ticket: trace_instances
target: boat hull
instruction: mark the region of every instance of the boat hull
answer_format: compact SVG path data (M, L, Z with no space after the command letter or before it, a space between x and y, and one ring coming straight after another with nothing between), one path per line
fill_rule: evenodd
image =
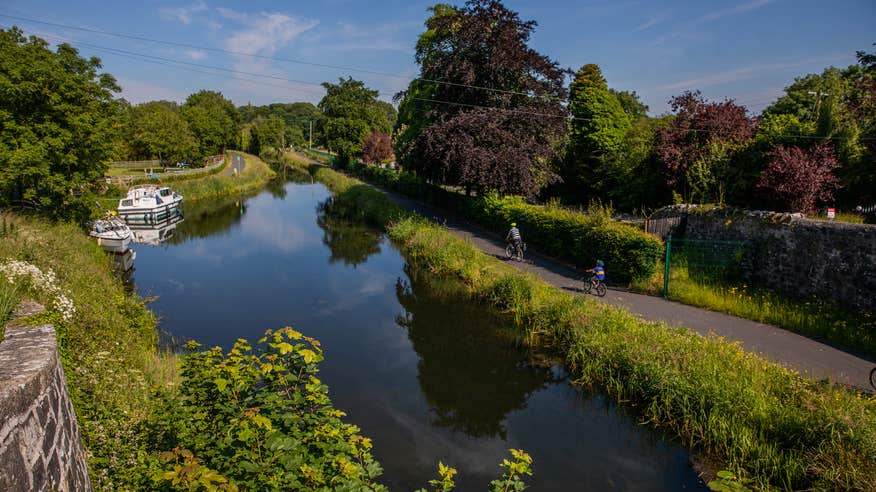
M172 203L159 205L159 206L147 208L120 208L117 212L118 216L128 224L154 224L163 222L177 216L182 216L182 201Z
M121 238L106 238L98 236L97 237L98 244L107 252L114 253L124 253L129 249L132 239L130 233L128 236Z

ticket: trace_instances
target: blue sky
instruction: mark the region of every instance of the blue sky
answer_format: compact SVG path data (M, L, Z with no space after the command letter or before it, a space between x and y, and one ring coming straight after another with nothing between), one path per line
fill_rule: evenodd
M0 27L7 28L14 24L53 43L65 40L78 47L83 55L101 57L105 70L118 78L124 97L136 103L160 98L182 101L189 94L203 88L220 91L237 104L303 101L317 102L323 94L317 83L348 75L363 80L388 100L417 74L412 51L432 1L402 0L371 2L348 0L305 1L121 0L68 1L2 0L0 14L196 46L379 72L389 75L334 69L116 37L0 16ZM876 51L876 0L752 0L714 1L506 0L506 6L539 23L530 46L573 70L587 63L598 63L612 88L637 91L655 115L668 110L667 99L687 89L700 89L709 98L731 97L758 113L799 75L818 72L831 65L843 67L853 63L855 50ZM198 65L180 69L174 60ZM204 66L230 69L247 74L218 71ZM160 58L142 59L137 54Z

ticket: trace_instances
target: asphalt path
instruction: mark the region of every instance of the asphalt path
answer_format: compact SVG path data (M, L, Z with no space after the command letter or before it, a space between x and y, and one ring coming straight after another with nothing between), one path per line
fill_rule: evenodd
M236 169L239 176L242 173L245 167L245 159L237 154L229 154L231 159L230 165L223 171L222 175L232 175L234 170Z
M651 296L609 287L605 298L593 297L608 304L624 308L645 320L684 327L705 336L719 336L731 341L738 341L745 350L797 371L807 377L817 380L825 380L873 392L869 382L869 373L876 363L863 357L780 328ZM505 261L503 238L442 210L383 189L376 187L396 203L446 226L451 233L472 243L486 253ZM537 276L551 284L574 294L585 295L580 291L582 271L557 259L539 254L530 247L523 262L511 261L511 265ZM298 154L303 159L317 163L305 156Z

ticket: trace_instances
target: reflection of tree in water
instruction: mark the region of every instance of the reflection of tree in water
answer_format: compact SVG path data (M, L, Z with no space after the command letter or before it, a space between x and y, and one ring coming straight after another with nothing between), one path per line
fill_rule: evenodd
M317 207L317 224L323 231L322 242L330 249L331 255L329 259L329 263L343 262L343 265L356 266L365 262L368 257L381 251L380 246L382 239L382 235L371 228L333 216L330 211L331 198L320 203Z
M236 197L216 200L207 200L185 208L184 214L186 219L184 226L179 227L169 242L175 244L180 244L192 239L208 237L227 229L241 222L243 216L246 212L247 206L245 202L250 197Z
M432 424L477 437L506 437L503 421L510 412L524 408L530 395L554 380L550 369L527 366L527 356L515 343L509 333L503 333L502 328L507 322L484 306L449 296L441 296L412 270L406 267L411 282L399 279L396 286L397 297L405 312L397 316L397 323L407 329L409 338L420 358L418 366L420 386L436 417Z

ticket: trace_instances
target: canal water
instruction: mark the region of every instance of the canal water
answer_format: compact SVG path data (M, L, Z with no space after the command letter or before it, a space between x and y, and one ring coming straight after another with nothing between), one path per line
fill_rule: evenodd
M151 306L160 316L160 328L177 339L196 339L204 345L230 347L237 338L258 339L266 329L290 326L320 340L326 357L321 366L321 379L329 385L333 403L374 442L374 454L385 470L381 480L393 490L409 491L424 486L435 476L439 460L458 469L457 491L483 491L501 472L498 465L512 447L524 449L534 458L534 475L526 480L533 491L576 490L704 490L684 448L637 420L604 396L574 388L559 368L536 367L510 333L503 319L483 307L455 298L420 272L407 267L403 255L378 231L325 216L320 207L332 195L322 185L309 182L276 183L257 196L188 208L185 220L158 234L165 241L139 245L132 280L142 296L158 296Z

